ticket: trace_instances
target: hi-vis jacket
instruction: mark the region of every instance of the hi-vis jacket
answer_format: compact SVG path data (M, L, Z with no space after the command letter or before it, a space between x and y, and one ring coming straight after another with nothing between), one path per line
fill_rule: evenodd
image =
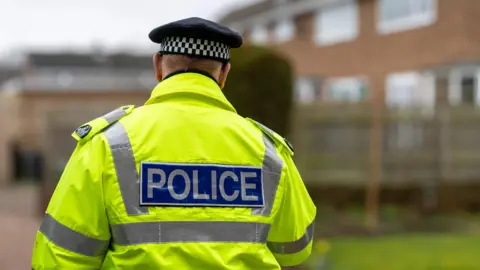
M301 264L311 253L314 222L316 209L292 160L293 152L288 143L276 133L256 122L238 115L214 80L200 73L185 72L176 74L159 83L144 106L135 109L131 106L124 106L77 129L73 136L78 142L52 197L37 235L32 260L32 269L182 269L272 269Z

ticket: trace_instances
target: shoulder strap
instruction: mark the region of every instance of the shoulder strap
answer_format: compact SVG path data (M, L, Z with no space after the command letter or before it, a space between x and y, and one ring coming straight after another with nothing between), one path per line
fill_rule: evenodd
M250 118L245 118L253 124L258 128L274 142L277 147L280 147L290 155L293 156L294 154L294 149L291 143L280 135L264 125Z
M123 106L116 109L104 115L82 125L78 128L72 133L72 137L76 139L78 143L82 144L90 140L97 134L101 132L106 128L113 124L133 111L135 107L134 105L129 105L127 106Z

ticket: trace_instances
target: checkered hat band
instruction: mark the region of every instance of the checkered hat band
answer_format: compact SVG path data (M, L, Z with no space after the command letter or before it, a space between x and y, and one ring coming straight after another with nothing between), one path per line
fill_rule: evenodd
M226 60L230 60L230 47L225 44L218 42L194 38L180 37L167 37L161 42L160 49L160 53L168 53L183 54L193 56L200 56L217 59Z

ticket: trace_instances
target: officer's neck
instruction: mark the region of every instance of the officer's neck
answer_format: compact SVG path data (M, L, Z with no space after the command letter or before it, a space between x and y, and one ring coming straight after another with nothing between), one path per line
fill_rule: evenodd
M201 74L213 80L218 84L218 79L208 72L200 69L190 68L186 68L188 69L183 69L171 72L164 76L162 80L165 80L179 74L188 73L194 73Z

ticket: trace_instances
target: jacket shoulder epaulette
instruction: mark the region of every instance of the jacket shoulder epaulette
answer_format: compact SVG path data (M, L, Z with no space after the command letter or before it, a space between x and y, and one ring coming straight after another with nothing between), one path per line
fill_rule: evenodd
M282 147L289 154L293 156L294 154L294 149L291 143L285 138L281 136L277 133L264 125L250 118L245 118L253 124L258 128L273 141L277 148L278 147Z
M97 134L103 131L103 130L129 114L134 111L135 105L127 105L118 108L104 115L86 123L82 125L78 128L72 133L72 137L76 139L78 143L82 144L90 140Z

